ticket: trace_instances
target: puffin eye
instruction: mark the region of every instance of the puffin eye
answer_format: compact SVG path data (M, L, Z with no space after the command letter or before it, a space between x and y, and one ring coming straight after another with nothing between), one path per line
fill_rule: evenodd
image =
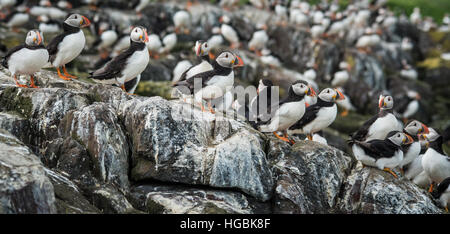
M226 54L226 58L228 58L228 54Z
M78 18L76 14L74 18L77 19Z

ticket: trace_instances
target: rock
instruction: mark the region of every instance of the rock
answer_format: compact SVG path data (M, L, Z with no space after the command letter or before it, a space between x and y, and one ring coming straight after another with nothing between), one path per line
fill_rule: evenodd
M76 214L97 213L101 213L101 211L91 204L89 202L82 194L82 192L77 185L76 185L65 176L58 172L53 171L48 169L45 169L47 175L51 181L54 188L56 201L57 213L62 214Z
M107 183L107 185L91 187L92 188L87 189L87 193L95 207L96 205L103 213L110 214L139 214L144 213L134 208L122 192L121 192L113 186Z
M291 27L273 27L268 30L268 36L272 39L267 43L267 47L271 50L273 54L280 58L286 68L297 69L295 70L303 72L310 57L313 53L313 49L311 48L309 44L311 40L310 38L310 34L304 31L298 31Z
M105 183L111 183L115 184L124 190L128 188L129 184L128 177L128 158L129 148L128 143L114 110L110 105L102 103L95 103L91 105L84 107L79 110L68 113L62 122L60 128L66 138L74 139L86 149L89 156L93 173L100 182ZM66 151L63 147L62 151Z
M362 164L358 163L357 167L353 170L344 183L342 189L343 193L338 200L337 205L339 212L345 213L386 214L420 214L441 213L440 209L436 206L429 195L410 181L405 179L397 179L387 172L370 167L362 168Z
M197 108L191 110L189 105L174 101L170 102L158 97L153 97L141 102L134 100L124 105L121 112L125 127L130 136L132 146L132 170L131 175L133 180L140 181L148 179L155 179L161 181L191 184L200 184L224 188L236 188L263 201L270 199L273 182L272 175L267 163L263 149L264 141L258 133L247 125L232 119L216 117L208 113L203 113ZM190 116L193 119L182 119Z
M27 147L16 138L4 130L0 130L0 213L52 213L56 213L55 198L52 184L47 177L43 166L36 155Z
M186 187L174 186L163 186L141 185L134 187L131 191L131 195L134 206L151 214L159 213L172 214L230 214L237 213L241 214L262 213L266 213L270 212L268 204L263 205L250 199L238 192L198 189Z
M275 178L275 191L273 201L273 213L299 213L303 214L320 213L331 213L335 212L335 205L343 183L352 166L352 162L351 158L335 148L324 145L316 142L306 141L299 141L291 148L283 142L277 141L271 141L269 145L268 156Z

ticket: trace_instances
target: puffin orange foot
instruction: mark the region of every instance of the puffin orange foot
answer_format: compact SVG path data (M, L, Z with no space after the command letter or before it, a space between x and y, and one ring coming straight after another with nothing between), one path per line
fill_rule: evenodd
M289 139L288 139L284 137L279 136L276 132L273 132L274 135L278 138L288 143L290 143Z
M69 78L72 78L77 79L77 77L75 76L70 75L67 71L64 65L63 67L63 71L65 76Z
M383 170L388 172L394 176L395 178L399 178L398 177L390 168L384 168Z

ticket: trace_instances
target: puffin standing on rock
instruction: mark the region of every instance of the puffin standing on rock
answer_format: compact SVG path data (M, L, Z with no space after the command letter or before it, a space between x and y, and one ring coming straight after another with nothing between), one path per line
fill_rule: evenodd
M422 166L424 171L428 177L431 183L429 190L429 192L433 192L433 183L441 183L445 178L450 177L450 157L445 154L442 147L443 141L443 137L438 134L427 134L429 144L428 148L422 158Z
M403 171L403 167L411 163L419 156L421 149L421 145L419 141L418 134L426 134L430 133L428 127L424 124L416 120L412 120L404 129L403 132L408 135L412 137L414 141L412 144L405 145L402 147L404 155L404 158L401 164L400 163L400 167Z
M209 53L210 50L208 46L208 43L203 41L197 41L195 47L195 51L198 58L201 58L201 62L199 64L195 65L192 66L183 73L178 81L182 81L191 78L191 77L200 73L208 71L213 70L213 67L210 62Z
M146 28L138 26L131 31L130 38L131 42L130 47L107 63L101 68L93 72L91 72L88 78L92 78L96 83L111 84L117 84L125 91L126 91L124 83L133 79L142 73L148 65L150 57L146 44L148 41L148 36Z
M206 111L201 100L208 100L208 108L211 113L215 113L213 109L212 110L211 100L223 96L226 92L226 88L234 85L234 73L233 68L236 67L243 66L244 64L241 58L229 51L225 51L220 54L212 64L213 68L212 70L200 73L186 79L176 82L171 86L185 86L189 88L191 94L195 92L194 96L195 100L200 106L202 111ZM201 79L201 87L200 91L194 90L195 79Z
M287 130L294 124L302 118L305 113L305 95L315 96L315 93L311 86L307 82L303 80L299 80L292 84L290 88L289 87L288 97L283 100L279 102L277 106L272 106L272 112L274 111L273 115L269 121L259 122L259 130L262 132L272 132L278 138L289 143L295 144L295 142L288 139L288 135ZM283 131L284 137L279 136L277 133L279 131ZM273 109L279 107L275 110Z
M48 44L47 49L50 57L49 60L51 62L52 66L56 67L59 77L64 80L70 80L77 77L68 74L66 70L65 65L70 62L74 59L80 54L83 49L85 45L85 37L83 32L81 29L89 26L90 22L88 18L79 14L72 14L64 21L63 26L64 32L52 39L52 41ZM60 70L61 66L63 69L64 75L61 74Z
M386 96L380 95L379 102L379 108L380 110L378 114L367 120L359 130L351 135L351 139L359 141L367 141L375 139L383 140L389 132L394 130L401 131L402 129L401 125L398 121L396 117L392 114L393 110L392 110L394 102L393 98L390 96Z
M29 87L26 85L19 84L17 79L17 75L30 75L30 87L37 88L34 82L34 78L33 74L41 69L48 61L49 55L43 44L43 38L38 30L32 30L28 32L28 33L24 44L15 47L8 51L1 63L2 65L10 71L18 87Z
M313 140L312 135L317 132L318 132L327 127L333 123L336 117L337 113L337 109L336 100L342 100L346 97L337 89L325 88L318 96L317 103L307 107L305 113L302 118L289 128L289 132L292 134L301 133L306 133L309 140Z
M397 175L391 170L400 165L404 157L402 149L402 146L413 143L413 140L410 136L399 131L391 131L384 140L377 139L364 142L352 139L348 142L351 147L354 155L357 160L362 162L365 165L379 168L390 173L397 179Z
M439 199L440 202L442 206L443 206L447 213L449 212L448 209L448 205L450 202L450 177L448 177L441 182L437 188L437 190L433 195L434 198Z

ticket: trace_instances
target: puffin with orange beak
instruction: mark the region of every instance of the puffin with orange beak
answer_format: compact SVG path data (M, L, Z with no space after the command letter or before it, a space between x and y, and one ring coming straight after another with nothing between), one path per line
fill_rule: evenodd
M336 118L337 112L337 108L336 101L345 99L344 95L338 90L330 88L326 88L320 92L317 99L317 103L307 107L305 113L302 118L289 128L289 133L293 134L297 134L301 133L306 134L309 140L312 140L312 135L326 128L333 123Z
M402 148L404 154L404 158L401 164L399 165L403 172L403 170L404 166L406 170L406 166L413 162L419 155L421 150L421 145L419 141L419 135L422 134L429 134L429 130L427 126L424 124L416 120L412 120L403 130L403 132L408 135L411 136L414 141L412 144L404 145Z
M288 96L283 100L276 104L271 107L271 115L269 120L262 119L257 123L258 129L262 132L271 132L278 138L289 143L296 143L288 137L288 129L303 117L305 113L305 98L307 95L312 96L316 95L314 91L307 81L302 80L298 80L291 85L288 92ZM285 136L280 136L276 133L281 130Z
M353 153L356 159L362 163L367 166L377 167L378 169L386 171L392 174L397 179L397 175L391 170L400 165L401 165L404 155L402 150L402 146L412 144L414 141L412 137L400 131L392 131L387 134L384 140L375 139L367 142L363 142L355 140L350 140L349 144L352 148Z
M195 100L204 112L203 100L207 100L210 113L215 113L213 109L212 110L211 100L221 97L226 93L226 88L234 86L234 73L233 68L243 66L244 64L241 58L237 55L229 51L224 51L218 56L212 64L213 69L209 71L204 72L194 75L190 77L185 80L181 80L174 83L173 84L174 87L184 86L188 88L191 94L195 94L194 95ZM194 85L196 79L201 80L201 86L199 90L195 89Z
M49 55L43 43L43 38L40 31L36 30L32 30L27 33L27 36L24 44L15 47L8 51L1 63L1 64L11 72L11 76L13 76L17 86L20 87L29 87L26 85L23 85L18 82L17 75L30 75L31 81L30 87L37 88L34 82L34 78L33 74L41 69L48 61Z
M81 28L89 27L90 23L88 18L79 14L72 14L65 20L63 24L63 28L64 32L52 39L52 41L48 44L47 49L50 56L49 62L57 69L58 75L61 79L66 80L71 80L71 78L77 78L69 74L68 73L65 66L67 64L80 55L85 46L85 42L86 42L84 34ZM63 70L64 74L61 73L60 68L64 69Z
M393 109L394 101L392 96L388 96L380 95L379 100L379 112L367 121L361 126L359 130L349 136L354 140L363 141L367 141L375 139L383 140L389 132L394 130L398 131L402 131L402 125L393 114Z
M142 73L148 65L150 58L146 44L149 40L147 29L141 26L134 27L130 34L130 47L107 63L101 68L93 72L91 72L89 78L92 78L95 82L105 84L114 84L119 85L126 93L125 83L133 79Z

